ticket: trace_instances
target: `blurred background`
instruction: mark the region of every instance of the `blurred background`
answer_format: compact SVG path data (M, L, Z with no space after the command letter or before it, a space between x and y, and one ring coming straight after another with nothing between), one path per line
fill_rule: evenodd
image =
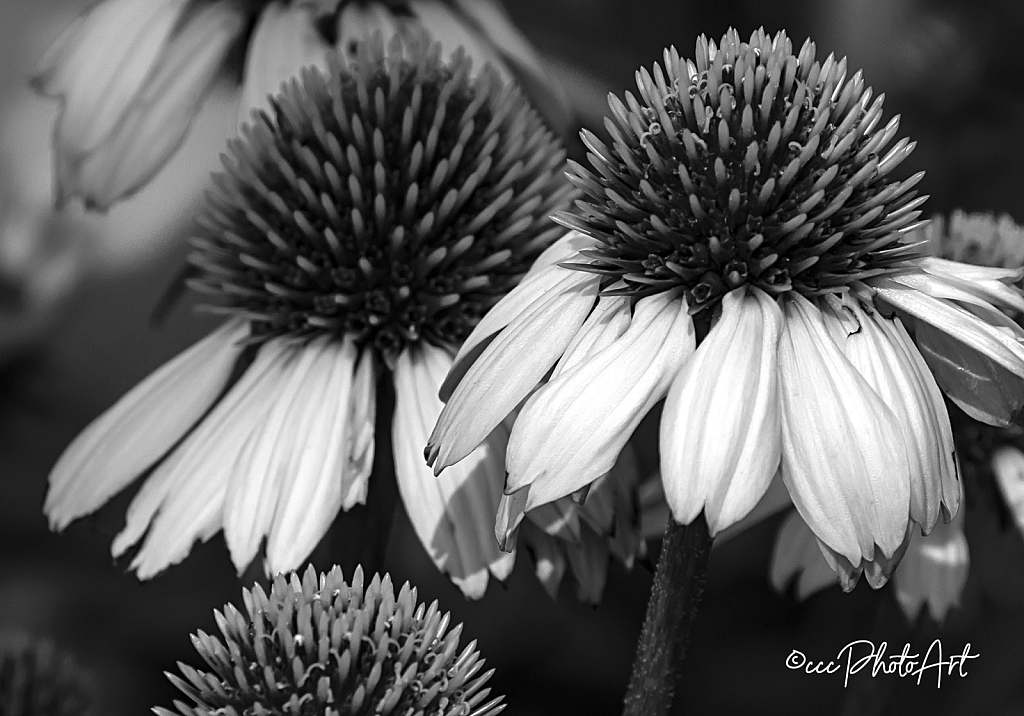
M88 676L101 714L143 714L155 705L169 706L177 694L162 673L178 661L197 662L188 634L216 629L211 611L229 600L239 604L241 586L219 534L165 574L143 584L109 557L109 542L123 520L126 495L59 535L50 534L41 511L48 469L78 430L152 370L209 331L213 323L182 301L158 328L150 320L159 295L180 267L195 205L235 120L235 109L225 91L206 103L182 152L138 197L103 216L85 216L77 204L60 216L47 211L51 159L48 145L56 103L35 97L26 82L45 48L89 3L82 0L4 0L0 6L0 225L6 234L7 265L35 265L38 282L26 290L32 306L5 307L5 278L0 275L0 628L48 638L71 653ZM716 38L732 25L745 35L761 25L771 33L784 28L798 47L808 36L817 41L819 59L833 51L863 69L868 84L886 95L886 116L903 115L901 134L917 140L919 146L900 169L904 176L926 168L922 187L932 212L993 211L1024 219L1024 55L1018 47L1024 16L1021 0L768 0L721 3L684 0L513 0L505 5L564 84L585 124L599 130L607 92L633 89L633 71L660 59L663 47L673 44L688 57L699 33ZM962 608L953 610L941 628L922 622L912 636L915 648L940 635L947 650L959 652L966 641L977 655L964 678L933 679L855 678L845 691L840 676L811 676L785 668L785 658L793 649L826 660L853 639L887 640L897 653L910 633L887 588L875 593L863 583L849 596L832 587L804 602L773 592L766 576L778 519L772 519L716 549L677 702L677 713L780 714L860 713L858 703L887 704L877 713L1024 714L1024 545L1017 530L995 531L967 520L973 562ZM498 670L492 684L510 703L508 714L618 714L652 577L648 567L613 565L600 606L580 605L569 587L554 602L543 593L524 554L507 586L494 583L481 602L470 603L432 567L402 514L395 523L387 565L396 581L411 580L424 600L439 599ZM30 247L16 237L44 236Z

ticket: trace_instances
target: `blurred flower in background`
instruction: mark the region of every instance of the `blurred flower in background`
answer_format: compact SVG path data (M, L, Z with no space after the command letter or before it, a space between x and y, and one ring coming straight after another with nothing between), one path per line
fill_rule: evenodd
M0 714L7 716L86 716L95 712L91 709L92 700L86 675L70 655L58 649L49 641L33 639L24 634L4 633L0 635Z
M494 671L481 672L485 663L472 641L460 652L461 624L451 629L449 613L441 614L436 600L428 607L418 603L416 589L405 583L396 597L390 577L375 575L365 588L363 571L357 567L349 585L338 567L318 576L311 565L303 575L276 576L269 595L258 585L243 592L246 616L230 604L215 615L221 638L199 631L191 640L211 671L201 671L179 663L184 679L168 673L168 677L195 705L176 702L178 715L201 716L216 714L364 714L434 716L494 716L505 709L502 696L492 698L486 685ZM160 706L153 711L160 716L178 716Z
M490 574L504 580L515 557L498 549L492 530L504 480L505 433L498 429L472 459L438 480L424 463L421 449L442 406L436 393L458 345L489 307L517 283L533 260L547 261L550 243L563 231L547 215L566 206L573 190L560 173L565 154L514 85L503 85L494 69L474 75L462 52L444 64L439 46L393 39L387 57L378 35L351 65L334 58L327 76L315 69L304 73L232 146L193 245L194 288L214 297L213 310L233 317L222 327L150 376L86 429L65 452L51 474L45 510L56 529L94 510L147 469L156 465L127 511L127 525L112 543L115 556L142 541L131 565L144 579L185 558L193 544L223 529L232 560L241 571L256 557L266 537L265 567L272 573L298 566L317 545L338 512L366 502L371 479L389 480L391 454L373 450L382 429L391 432L398 491L420 540L437 565L471 597L483 595ZM592 523L606 532L614 525L603 512Z
M796 54L785 34L753 33L748 44L730 30L718 45L700 37L693 62L666 50L664 66L638 72L639 97L611 98L610 147L589 132L585 138L596 174L573 163L573 180L588 196L579 213L558 217L575 232L559 242L559 263L543 262L484 318L461 348L442 393L450 397L427 446L436 473L457 463L523 400L509 440L507 494L522 492L522 510L574 493L608 471L643 417L664 397L660 439L662 480L673 518L687 525L704 510L712 536L743 519L761 499L777 472L847 590L865 573L874 588L883 585L902 555L915 524L929 534L941 516L948 522L960 506L950 424L937 383L986 422L1007 425L1024 400L1024 333L1000 309L1024 307L1024 295L1014 286L1024 271L980 268L927 256L906 234L916 228L922 198L911 190L922 174L900 182L889 177L914 146L904 138L888 149L898 130L898 118L881 125L882 107L858 73L848 78L846 60L817 62L810 40ZM979 371L997 376L1008 393L970 390L968 377Z
M308 65L323 68L333 46L354 57L356 44L380 30L388 38L394 31L407 37L424 29L443 45L447 56L461 45L478 68L489 61L505 79L514 78L557 133L566 131L570 114L563 95L546 74L539 58L496 0L391 0L367 3L350 0L262 0L201 2L197 0L104 0L85 13L55 41L42 61L34 82L41 93L62 100L55 134L56 194L58 206L78 195L89 208L104 210L146 184L180 146L200 105L239 46L243 57L239 122L249 121L254 110L268 108L268 97Z

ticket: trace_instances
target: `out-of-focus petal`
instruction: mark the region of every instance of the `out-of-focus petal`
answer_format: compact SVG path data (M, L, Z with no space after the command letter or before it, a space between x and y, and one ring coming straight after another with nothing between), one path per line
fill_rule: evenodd
M837 310L852 313L859 326L845 338L843 347L846 355L894 414L901 429L910 468L910 517L920 524L925 534L929 533L940 516L940 507L945 505L947 519L958 510L960 493L951 426L943 399L933 377L899 319L886 319L873 309L864 310L855 299Z
M358 45L371 39L379 31L386 45L393 35L402 30L402 25L384 3L376 2L365 3L345 2L338 14L337 31L337 45L348 60L356 59L358 55Z
M906 451L897 419L834 342L818 308L797 293L784 305L785 325L779 344L780 395L782 410L782 475L798 510L818 537L855 565L874 556L876 543L886 556L892 555L903 541L908 523L910 495Z
M667 292L639 300L628 329L607 347L570 368L540 388L523 406L509 439L507 493L531 484L526 509L558 499L588 484L610 470L632 432L653 405L663 398L673 378L695 349L694 329L685 301L676 292Z
M595 534L587 525L583 525L580 543L569 543L565 545L566 555L570 568L577 583L577 598L585 603L596 604L600 602L606 581L610 557L607 541Z
M472 62L473 73L479 72L485 63L489 63L501 76L506 82L511 78L508 69L501 60L496 50L487 42L446 2L439 0L409 0L409 8L420 26L427 31L431 38L442 45L442 57L447 59L460 45Z
M595 304L600 278L595 275L562 269L563 275L542 298L535 301L511 322L487 347L462 378L440 416L428 442L428 461L438 473L467 455L533 390L570 343Z
M424 463L421 447L443 406L436 396L437 387L451 366L452 358L448 351L426 344L405 349L399 356L394 371L396 398L394 422L394 443L396 474L399 491L416 533L438 568L450 576L469 598L481 598L486 590L489 572L499 579L505 579L511 571L515 554L500 551L492 531L504 477L504 434L500 428L464 460L436 477Z
M909 619L915 621L922 606L926 605L934 619L942 622L951 606L958 606L968 576L969 560L969 548L960 517L947 524L940 522L929 536L914 534L894 578L894 584L898 601Z
M368 481L371 476L375 452L376 402L377 371L375 356L373 350L364 350L359 359L353 382L350 403L349 428L348 433L350 445L347 451L348 466L343 470L343 499L342 508L347 511L357 504L365 504L368 488Z
M168 42L161 58L138 95L103 142L88 152L59 151L57 161L59 203L72 195L81 195L87 207L104 210L117 200L136 191L152 177L178 148L195 113L222 65L227 53L245 22L240 10L230 3L210 3L197 8Z
M1012 446L1001 446L994 451L991 457L991 464L994 475L1008 507L1022 535L1024 535L1024 453Z
M771 582L776 591L783 592L793 579L797 578L797 597L802 600L823 589L838 583L838 577L825 560L819 547L818 541L811 530L797 512L793 511L785 519L777 535L772 555L770 576Z
M240 342L248 333L248 324L234 319L164 365L131 390L114 405L85 428L64 452L49 475L50 486L44 508L54 529L62 529L74 519L94 511L161 457L187 432L206 411L223 389L242 350Z
M296 3L286 4L277 0L263 9L247 50L239 111L239 123L243 124L252 120L255 112L270 109L270 96L278 94L284 83L299 76L302 69L312 66L322 69L326 68L328 47L315 27L312 7Z
M762 498L779 466L781 451L777 356L782 314L776 300L757 288L733 290L722 299L722 316L673 381L665 403L660 432L661 468L667 500L678 523L689 524L704 510L712 536L743 518Z

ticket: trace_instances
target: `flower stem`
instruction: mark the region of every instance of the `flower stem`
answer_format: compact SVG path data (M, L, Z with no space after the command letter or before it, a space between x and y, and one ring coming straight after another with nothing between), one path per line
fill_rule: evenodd
M639 640L632 674L624 702L623 716L664 716L669 714L689 634L703 590L712 542L705 517L701 514L690 524L685 526L670 520L664 536L644 623Z

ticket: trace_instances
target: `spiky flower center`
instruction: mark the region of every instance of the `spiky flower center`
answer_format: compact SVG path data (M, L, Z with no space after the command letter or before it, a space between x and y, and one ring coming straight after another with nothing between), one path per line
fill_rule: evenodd
M472 642L459 653L461 626L449 630L449 615L441 613L436 602L427 607L416 602L416 590L405 583L396 598L390 578L376 576L364 589L362 572L358 567L349 586L337 567L319 578L311 566L301 579L294 573L288 581L281 574L274 580L269 597L259 585L243 594L247 617L229 604L223 613L214 613L223 639L200 632L192 640L211 672L179 664L185 680L169 674L170 680L194 702L194 708L177 701L178 712L187 716L211 716L215 714L263 714L359 716L492 716L504 710L503 697L488 699L490 689L484 687L492 672L481 673L484 663ZM174 712L156 707L157 716L178 716Z
M463 340L486 310L510 290L561 230L546 217L566 204L573 188L559 174L565 153L516 89L504 86L489 68L471 78L469 61L458 51L447 64L441 61L439 45L404 45L395 37L385 55L381 41L361 43L359 61L348 66L340 55L332 58L328 74L309 70L274 101L273 117L264 115L234 143L202 221L203 235L194 240L191 261L201 272L193 287L220 297L225 310L249 317L257 336L332 334L348 336L389 356L418 340L449 346Z
M912 190L922 173L898 183L887 176L914 148L905 138L881 156L898 129L898 117L879 130L883 97L872 101L859 72L847 80L845 59L816 62L814 45L808 41L796 56L784 32L772 37L759 30L745 43L731 30L718 46L701 36L694 61L682 60L674 48L665 51L665 66L638 72L639 100L627 91L625 104L614 96L609 101L615 121L605 119L611 147L588 132L584 136L596 174L572 162L573 181L588 195L578 214L561 214L558 220L601 241L576 268L607 275L606 292L642 296L682 285L693 310L711 307L724 293L748 283L776 295L792 290L812 296L841 289L851 282L894 270L918 253L900 239L914 224L921 199Z

